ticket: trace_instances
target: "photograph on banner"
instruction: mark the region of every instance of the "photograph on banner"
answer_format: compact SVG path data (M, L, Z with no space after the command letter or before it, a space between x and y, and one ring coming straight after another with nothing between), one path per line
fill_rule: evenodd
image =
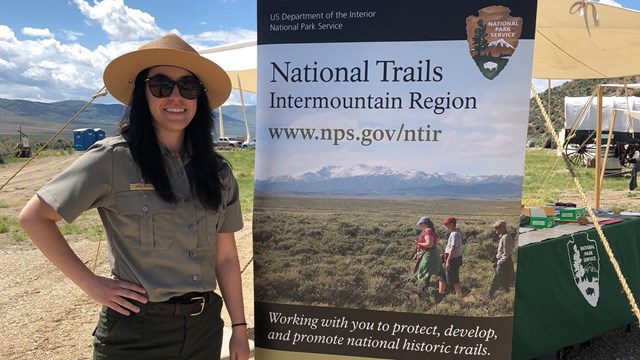
M259 348L285 351L401 359L432 354L441 360L467 354L501 359L510 357L518 231L526 139L536 3L528 4L453 1L437 12L419 1L404 1L402 6L384 1L334 1L300 4L295 1L259 1L257 137L262 141L256 156L253 224L255 271L256 343ZM399 30L398 21L408 24Z

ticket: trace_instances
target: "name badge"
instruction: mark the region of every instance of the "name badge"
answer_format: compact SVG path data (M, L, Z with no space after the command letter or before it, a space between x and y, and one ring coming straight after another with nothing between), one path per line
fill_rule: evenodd
M131 184L130 185L130 190L133 191L152 191L154 190L154 186L152 184L142 183L133 183Z

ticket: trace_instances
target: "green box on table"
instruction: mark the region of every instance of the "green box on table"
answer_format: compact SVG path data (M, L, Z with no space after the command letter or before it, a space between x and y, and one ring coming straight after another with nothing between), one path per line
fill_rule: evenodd
M530 224L532 227L540 229L545 228L549 228L555 226L555 219L552 217L530 217Z
M567 221L577 220L578 217L581 217L585 215L584 208L563 208L565 209L560 209L559 214L559 220L569 220Z

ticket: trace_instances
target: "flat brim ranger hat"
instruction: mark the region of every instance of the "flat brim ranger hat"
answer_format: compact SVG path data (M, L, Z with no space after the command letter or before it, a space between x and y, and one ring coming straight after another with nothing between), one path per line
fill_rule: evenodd
M221 106L229 97L231 90L231 82L226 72L214 62L202 56L192 47L177 35L172 33L168 33L160 38L140 46L137 50L121 55L110 62L105 69L103 76L103 80L108 92L119 101L126 105L130 103L136 76L143 70L150 67L164 65L180 67L189 71L199 78L203 84L211 109Z

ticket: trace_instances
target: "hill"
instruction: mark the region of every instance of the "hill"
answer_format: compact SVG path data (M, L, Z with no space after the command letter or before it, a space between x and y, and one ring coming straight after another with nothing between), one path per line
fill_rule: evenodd
M84 106L87 102L75 100L47 103L22 100L0 99L0 135L8 135L15 136L20 126L27 135L53 135ZM97 104L93 103L85 109L63 133L70 138L74 129L85 128L102 128L109 136L116 133L117 125L124 111L124 106L120 104ZM226 136L246 136L246 130L241 106L231 105L222 107L222 114ZM247 106L246 113L251 133L255 135L255 106ZM216 117L215 127L218 131L219 124L218 109L213 112Z
M29 135L52 135L84 106L85 102L76 100L47 103L20 100L0 99L0 135L15 135L18 128L22 126L23 131ZM556 131L563 127L564 119L564 96L589 96L598 84L624 84L623 78L612 78L608 79L573 80L551 89L550 114ZM70 138L73 129L82 128L102 128L109 135L114 134L124 108L121 104L91 104L74 122L65 132ZM242 107L235 105L223 106L222 115L226 136L245 136L246 132ZM530 101L530 110L528 124L528 139L541 146L549 139L540 110L533 97ZM246 106L246 115L251 133L255 135L256 117L256 106ZM604 96L623 96L624 89L619 88L604 87ZM539 94L548 109L549 90ZM627 78L627 83L640 83L640 76ZM640 96L640 89L627 90L627 95ZM219 134L219 122L216 120L215 127ZM218 109L213 114L219 119Z
M601 79L573 80L551 89L550 112L549 110L549 90L539 94L545 106L545 110L549 111L556 132L564 126L564 97L590 96L598 84L624 84L624 78L611 78L609 79ZM530 99L530 109L528 127L528 139L538 145L542 145L550 137L547 133L542 114L534 98ZM604 96L624 96L624 88L603 87L603 92ZM640 96L640 89L629 89L626 95L631 96ZM640 82L640 76L627 78L627 84Z
M498 175L469 176L452 173L426 173L422 171L397 171L387 167L360 164L349 167L339 166L326 166L314 172L308 172L295 176L285 176L271 177L267 179L257 179L255 183L255 194L268 195L278 194L286 196L290 195L329 198L338 198L342 197L355 198L421 199L432 198L499 199L520 199L522 192L522 177Z

